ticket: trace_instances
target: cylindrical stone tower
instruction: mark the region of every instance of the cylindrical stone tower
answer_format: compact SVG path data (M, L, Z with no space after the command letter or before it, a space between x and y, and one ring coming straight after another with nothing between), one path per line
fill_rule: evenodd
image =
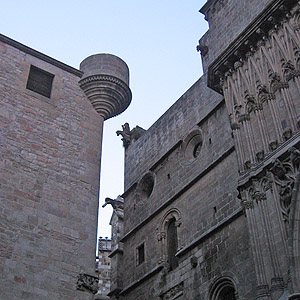
M110 54L98 54L87 57L80 65L80 70L84 72L83 76L79 83L81 87L95 109L100 115L105 120L121 113L129 106L132 96L129 86L129 70L125 62L118 57Z
M127 64L117 56L109 54L97 54L95 55L91 55L81 62L80 69L84 73L79 83L81 88L101 118L101 128L98 129L101 131L100 152L100 160L101 158L102 141L103 127L103 122L108 119L121 113L129 106L132 96L129 86L129 70Z

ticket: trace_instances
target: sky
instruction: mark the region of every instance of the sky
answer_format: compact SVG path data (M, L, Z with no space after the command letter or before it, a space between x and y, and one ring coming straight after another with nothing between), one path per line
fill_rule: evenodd
M90 55L98 53L110 53L118 56L126 62L130 71L130 86L133 96L131 105L123 114L105 121L104 127L101 169L99 217L98 236L111 237L111 229L109 225L112 210L110 206L102 207L106 197L115 198L123 193L124 152L120 135L118 138L115 132L127 121L132 129L137 125L147 129L202 75L202 70L200 54L195 50L200 38L208 29L208 25L199 9L205 4L206 0L86 0L0 0L1 9L0 32L7 36L73 67L78 68L81 61Z

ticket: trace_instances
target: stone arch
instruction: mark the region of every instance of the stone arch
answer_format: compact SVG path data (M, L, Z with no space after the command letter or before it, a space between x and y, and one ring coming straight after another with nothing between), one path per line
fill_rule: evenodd
M209 300L238 300L238 296L236 284L234 280L229 276L224 276L217 278L211 285L211 286L209 290Z
M160 259L160 263L164 264L169 271L170 267L168 260L168 230L170 223L170 222L174 222L177 232L177 246L176 253L181 247L181 222L182 224L181 217L181 213L177 208L173 208L168 211L165 214L161 220L159 227L157 229L158 233L157 234L158 240L160 244L160 252L161 254Z

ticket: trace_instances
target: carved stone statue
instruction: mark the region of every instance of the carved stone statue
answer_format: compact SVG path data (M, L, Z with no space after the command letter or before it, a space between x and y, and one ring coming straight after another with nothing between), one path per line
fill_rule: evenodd
M117 136L121 135L122 137L123 145L125 149L130 145L131 137L131 133L130 128L128 123L125 123L122 127L123 130L119 130L116 132Z
M116 199L112 199L107 197L106 199L105 197L105 204L101 207L105 208L104 207L109 204L112 205L113 209L123 209L124 207L124 199L119 195Z
M123 145L125 149L127 149L131 142L134 141L138 140L140 137L146 130L138 126L137 126L131 130L130 131L130 127L128 123L125 123L122 127L123 130L119 130L116 132L117 136L121 135L122 137Z
M90 292L94 294L96 294L98 290L98 278L94 276L82 273L78 275L77 281L77 285L76 287L78 290L85 291L85 290Z

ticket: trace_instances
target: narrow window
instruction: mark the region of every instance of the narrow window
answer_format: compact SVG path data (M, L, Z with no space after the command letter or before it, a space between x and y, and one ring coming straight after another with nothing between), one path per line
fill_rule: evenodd
M137 247L137 265L138 265L142 264L145 260L145 250L144 243L142 244L141 245Z
M171 271L175 269L178 265L178 259L175 255L177 251L178 246L177 229L176 225L175 224L175 218L174 218L169 221L167 232L167 245L168 255L169 271Z
M26 88L37 93L46 97L50 98L52 86L54 75L36 67L31 65L28 79Z

